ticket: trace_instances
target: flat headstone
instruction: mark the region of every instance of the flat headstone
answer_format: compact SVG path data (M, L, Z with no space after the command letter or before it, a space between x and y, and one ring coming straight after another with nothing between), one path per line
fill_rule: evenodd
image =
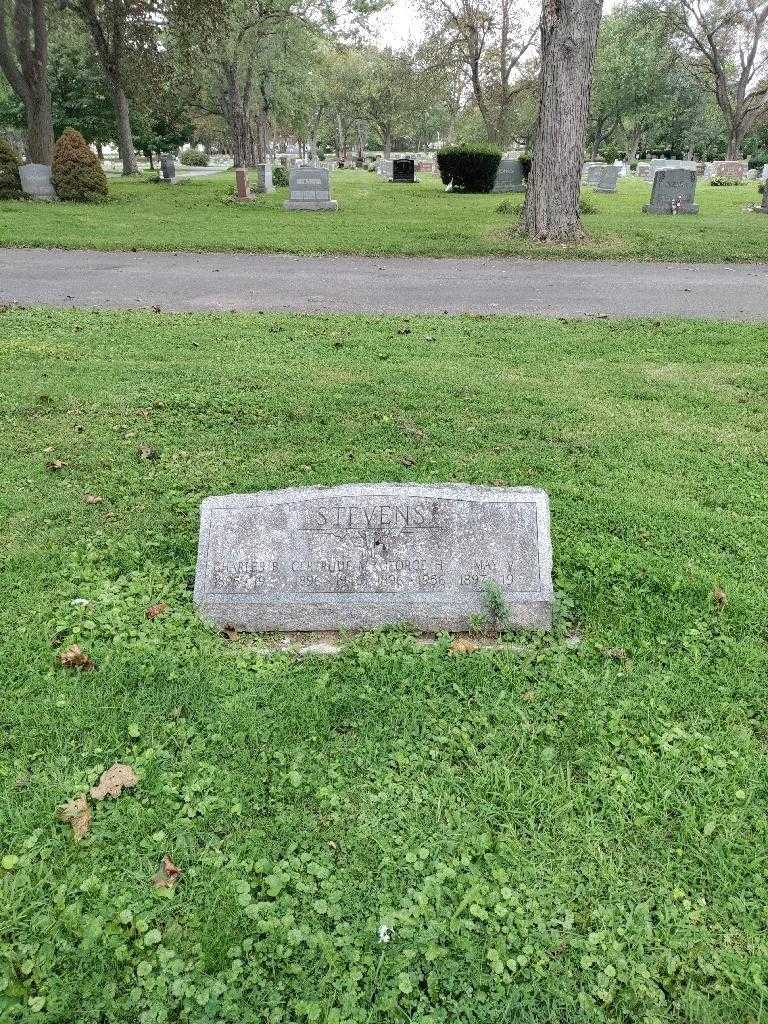
M415 162L411 159L404 158L393 160L392 179L393 183L415 183Z
M471 629L473 617L488 614L488 584L496 584L506 606L511 627L543 629L551 628L553 595L548 496L541 490L460 485L369 484L316 487L207 498L202 504L194 603L203 619L215 625L253 632L369 629L404 623L429 632Z
M695 171L681 168L668 168L657 171L654 177L650 204L643 205L643 212L654 214L695 214L699 212L699 206L694 202L697 176Z
M594 187L596 192L605 193L615 193L621 168L620 166L614 165L608 165L603 167L596 183Z
M51 167L43 164L30 163L20 166L19 172L22 190L25 194L37 199L56 200L56 194L51 179Z
M525 193L525 181L521 162L517 159L505 159L501 159L492 191L495 194L518 193Z
M331 199L330 188L330 176L328 171L321 167L295 167L290 170L289 177L290 198L283 203L284 210L295 211L325 211L332 212L338 210L338 203Z

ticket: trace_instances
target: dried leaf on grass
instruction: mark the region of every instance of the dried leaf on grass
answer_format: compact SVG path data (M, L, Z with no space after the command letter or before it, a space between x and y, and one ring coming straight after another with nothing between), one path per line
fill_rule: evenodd
M160 601L146 609L145 616L148 620L152 621L166 614L169 609L169 605L167 603Z
M94 661L83 651L79 645L73 644L65 651L60 654L58 659L60 664L66 668L89 670L95 669L96 665Z
M56 813L58 820L70 825L74 841L80 842L90 829L92 818L92 813L86 797L83 795L72 799L59 806Z
M451 644L449 650L455 653L471 653L480 649L480 645L473 641L465 638L456 638Z
M84 503L91 505L97 505L103 503L103 497L90 493L86 493L84 497Z
M153 884L155 888L164 889L173 889L175 886L181 874L181 869L174 864L170 857L166 855L163 858L157 871L153 877Z
M722 611L728 603L728 596L724 589L717 585L712 592L712 596L715 606L718 611Z
M54 472L61 470L67 466L67 463L61 460L57 459L46 462L45 467L48 471Z
M137 453L142 460L157 460L161 457L159 451L150 445L142 445L137 449Z
M91 788L90 795L95 801L100 801L109 796L115 798L120 796L124 789L130 789L137 785L138 779L133 769L127 764L115 763L102 774L96 786Z

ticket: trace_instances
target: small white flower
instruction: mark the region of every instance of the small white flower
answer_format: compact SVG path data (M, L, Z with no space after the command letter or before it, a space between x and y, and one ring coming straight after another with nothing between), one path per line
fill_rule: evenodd
M80 598L76 598L70 601L70 605L78 607L83 607L87 606L91 603L88 599Z
M378 934L379 942L384 944L389 943L394 933L393 927L386 923L382 923L378 930Z

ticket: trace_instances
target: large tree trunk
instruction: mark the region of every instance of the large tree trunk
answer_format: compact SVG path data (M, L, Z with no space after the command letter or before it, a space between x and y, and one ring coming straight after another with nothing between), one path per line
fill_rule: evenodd
M738 160L741 156L742 146L745 133L737 126L729 125L729 136L727 152L727 160Z
M544 0L541 26L542 56L538 118L531 171L521 226L522 231L535 241L574 242L584 234L580 218L580 181L597 38L602 9L602 0Z
M232 148L234 167L253 167L257 163L253 137L240 90L237 81L236 70L234 66L228 65L226 69L227 86L225 104L226 115L232 137Z
M8 6L0 0L0 70L5 76L13 91L24 106L26 130L26 158L29 162L50 164L52 160L53 138L51 99L48 83L48 30L45 0L16 0Z
M139 170L134 147L130 118L128 99L120 82L113 80L111 84L111 92L117 120L118 132L118 149L123 168L122 175L127 176L138 174Z
M382 141L383 145L383 158L388 160L391 156L392 144L392 137L391 132L388 131L383 133L383 137Z
M26 158L30 163L51 164L52 160L54 141L52 122L52 109L50 92L46 78L35 82L34 88L30 88L25 106L26 122Z

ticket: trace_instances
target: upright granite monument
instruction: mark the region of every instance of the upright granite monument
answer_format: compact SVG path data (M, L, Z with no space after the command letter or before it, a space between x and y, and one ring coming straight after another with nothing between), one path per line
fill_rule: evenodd
M165 153L160 157L161 182L165 184L175 184L176 180L176 167L172 155Z
M526 188L522 164L519 159L501 159L492 191L493 194L524 193Z
M397 159L393 160L392 181L395 183L415 183L415 161L412 159L405 159Z
M609 194L616 192L618 179L621 169L620 165L605 165L602 169L594 188L596 192Z
M468 629L476 616L488 615L490 592L503 600L511 628L550 629L552 618L553 590L548 496L542 490L443 484L371 484L293 489L208 498L202 504L194 602L204 620L241 631L309 631L377 628L402 623L430 632Z
M327 211L332 212L338 210L338 203L331 199L329 172L323 167L295 167L290 170L289 178L290 198L283 203L284 209L291 211Z
M697 177L695 171L681 168L669 168L657 171L653 180L651 203L643 206L643 212L654 214L697 214L700 208L694 201Z
M52 169L49 165L33 163L29 163L19 166L19 172L21 185L23 193L35 199L50 201L56 200L56 195L51 178Z
M271 163L261 163L256 165L256 181L252 188L256 193L265 194L271 194L275 191L273 180Z
M768 214L768 181L762 194L762 202L760 205L753 208L755 212L766 214Z

